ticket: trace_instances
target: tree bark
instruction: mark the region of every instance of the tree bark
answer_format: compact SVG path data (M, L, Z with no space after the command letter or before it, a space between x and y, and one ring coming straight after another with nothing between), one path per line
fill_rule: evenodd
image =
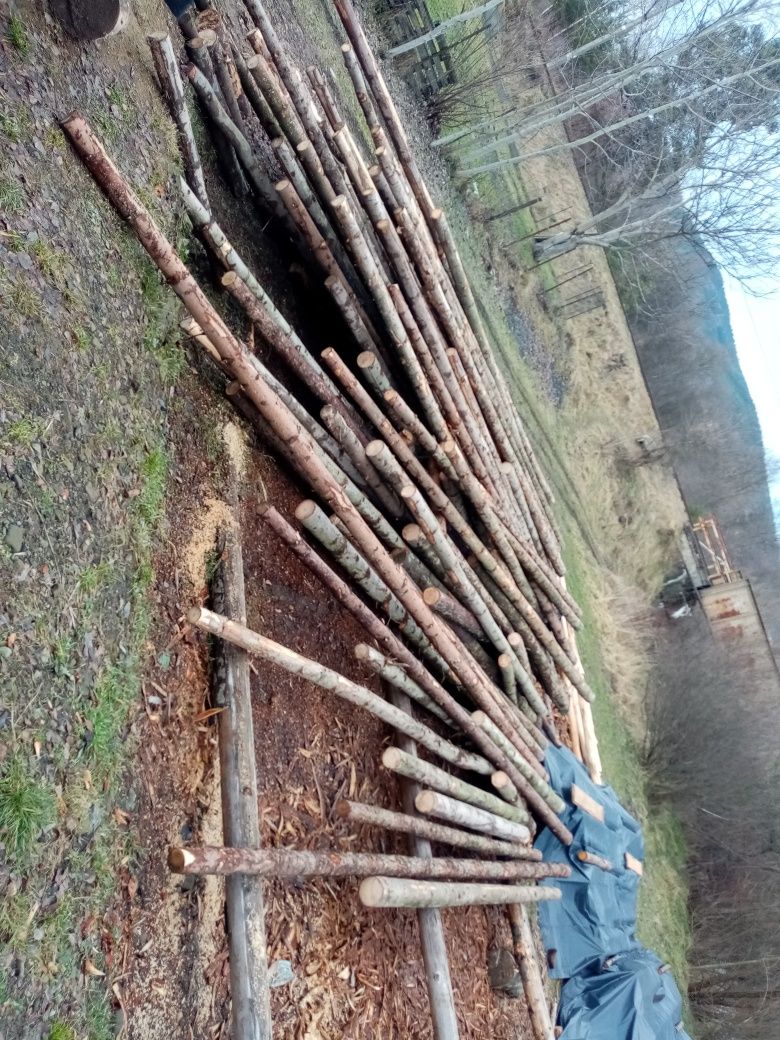
M397 624L408 640L422 652L430 662L445 675L449 673L447 665L430 644L428 639L394 594L347 537L336 526L312 500L304 500L296 509L296 519L326 548L372 600L377 603L392 621Z
M342 800L335 807L335 815L356 824L375 826L396 832L413 834L424 839L458 848L462 848L486 857L508 857L536 861L541 859L541 852L513 841L503 841L440 824L407 812L399 813L376 806Z
M511 903L508 909L515 956L523 983L525 996L535 1040L555 1040L555 1034L539 965L536 957L535 948L529 915L525 906Z
M407 674L401 667L391 662L375 648L363 643L359 643L355 647L354 651L356 659L367 664L374 672L391 685L402 692L426 710L450 726L454 725L449 717Z
M415 806L419 812L445 820L449 823L511 842L526 843L531 839L527 826L503 818L490 811L469 804L436 791L425 789L418 795Z
M564 865L511 860L506 862L438 857L434 858L370 853L222 847L214 846L169 848L168 863L171 870L179 874L228 876L239 874L286 879L305 877L343 877L368 876L380 870L391 877L456 878L477 878L512 881L568 876L569 868Z
M382 763L384 767L396 773L450 795L464 802L478 807L517 824L525 824L528 820L528 814L518 807L509 805L499 798L451 775L431 764L408 755L397 747L387 747L382 756Z
M260 849L260 836L254 734L252 718L249 663L246 651L224 643L221 691L216 701L224 706L218 718L223 835L226 846ZM225 892L228 933L233 1033L236 1040L267 1040L272 1036L263 892L261 883L252 878L234 877L227 880ZM223 533L220 606L243 622L246 613L241 545L235 528L229 525Z
M560 899L561 893L559 889L548 887L488 884L448 883L421 881L377 876L366 878L360 885L359 896L364 906L375 908L453 907L475 905L502 905L518 903L534 903Z
M169 35L165 33L155 33L147 37L162 93L178 131L180 149L182 154L187 181L200 202L205 208L209 205L203 172L199 154L193 131L178 63Z

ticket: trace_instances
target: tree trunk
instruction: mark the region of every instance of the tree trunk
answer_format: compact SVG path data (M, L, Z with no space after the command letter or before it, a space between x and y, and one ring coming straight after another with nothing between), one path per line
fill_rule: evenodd
M462 848L486 857L507 857L535 861L541 859L541 852L513 841L503 841L436 823L407 812L399 813L376 806L342 800L335 807L334 811L336 816L356 824L374 826L395 832L414 834L425 839L458 848Z
M503 818L490 811L463 802L436 791L423 789L416 799L415 806L420 813L445 820L449 823L511 842L526 843L530 840L530 833L524 825Z
M458 878L516 881L568 876L569 868L562 864L551 864L511 860L505 862L439 857L435 858L367 853L202 846L169 849L168 862L172 871L182 874L229 876L239 874L286 879L305 877L341 877L368 876L380 870L391 877Z
M364 906L375 908L454 907L476 905L503 905L519 903L535 903L560 899L561 893L559 889L548 887L489 884L446 883L400 879L380 876L366 878L360 885L359 896Z
M382 763L384 767L396 773L450 795L471 805L477 806L505 819L520 824L528 823L528 813L518 807L509 805L501 799L451 775L438 767L408 755L396 747L387 747L382 756Z

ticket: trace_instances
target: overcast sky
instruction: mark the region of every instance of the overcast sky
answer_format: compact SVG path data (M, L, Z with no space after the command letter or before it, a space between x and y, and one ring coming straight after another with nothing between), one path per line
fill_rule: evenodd
M741 366L758 413L766 455L771 460L780 460L780 289L769 296L756 298L746 293L737 281L724 276L733 332ZM776 527L780 528L780 478L776 478L771 487L774 507Z

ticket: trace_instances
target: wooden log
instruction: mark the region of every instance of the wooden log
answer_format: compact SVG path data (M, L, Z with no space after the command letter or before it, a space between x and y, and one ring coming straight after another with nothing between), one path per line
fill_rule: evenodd
M336 101L325 78L320 70L315 66L309 66L306 71L312 86L317 96L323 113L330 127L334 132L344 122Z
M239 646L256 655L335 694L345 700L368 711L386 723L405 733L435 755L461 768L484 774L489 767L482 757L458 748L423 725L397 709L366 688L316 662L312 661L240 624L206 609L194 607L187 614L190 624Z
M559 796L539 772L540 766L536 760L532 761L520 755L515 747L483 712L475 712L472 716L472 721L489 736L507 755L528 783L549 806L552 812L558 815L564 812L566 805L565 801Z
M436 908L419 908L418 913L418 924L435 1035L456 1040L458 1033L448 958L441 915ZM410 854L430 860L432 856L432 848L428 839L416 834L410 834L408 838ZM402 804L407 813L415 814L414 799L420 788L413 780L403 779L401 783ZM394 687L389 691L392 704L411 715L412 707L407 695ZM396 737L404 751L412 757L418 756L416 743L399 732Z
M530 832L526 826L503 818L488 810L483 809L436 791L423 789L418 796L414 806L421 813L445 820L449 823L508 841L527 843L530 839Z
M298 400L259 360L255 358L253 365L261 376L288 407L302 427L310 434L320 455L328 467L332 468L335 478L343 482L351 501L355 503L361 514L368 515L375 508L368 500L355 482L360 482L361 478L353 468L350 459L342 452L341 448L309 413ZM231 399L237 394L244 395L239 382L234 380L226 388L226 395ZM289 454L278 441L275 446L283 458L287 459ZM255 418L250 406L250 423ZM267 427L263 427L263 434L267 433Z
M331 405L343 414L354 415L354 410L342 400L341 396L329 376L322 368L317 360L308 352L299 339L288 335L276 323L273 316L254 295L234 271L228 271L221 277L221 284L239 303L263 338L285 362L297 377L301 379L320 400Z
M207 207L203 205L183 179L180 179L180 189L188 215L193 225L203 236L216 257L226 269L235 272L285 335L293 338L296 342L296 350L306 354L306 349L295 331L264 289L228 239L223 230L216 222Z
M340 281L351 295L353 291L347 285L345 277L328 244L297 193L291 181L286 178L275 183L274 187L298 232L310 251L319 267L324 271L326 275Z
M196 65L192 64L186 69L186 75L194 87L204 106L217 127L234 148L258 198L269 213L278 218L284 226L288 226L288 218L276 195L270 180L258 161L249 143L223 107L216 93L207 79Z
M216 80L227 111L231 119L238 129L245 135L246 131L240 110L227 58L218 34L212 30L202 30L201 35L204 39L211 53L211 58Z
M541 762L544 757L544 750L547 746L547 741L536 726L529 724L527 720L520 720L520 724L523 741L521 748L509 741L507 737L483 711L472 713L472 720L476 726L485 732L500 748L510 748L509 757L516 763L523 762L520 768L524 775L530 770L540 779L547 777ZM557 807L555 811L562 812L565 807L564 801L555 794L554 803ZM547 795L551 790L546 783L538 788ZM533 780L532 783L537 784L539 780Z
M224 643L221 670L222 683L216 701L223 708L218 719L223 838L226 846L259 849L260 841L256 764L252 715L249 662L246 651ZM225 894L228 937L233 1033L237 1040L268 1040L272 1036L263 892L261 883L252 878L234 877L226 881ZM246 614L242 552L237 530L230 524L223 532L218 603L226 611L243 622Z
M413 834L428 840L458 848L462 848L487 857L508 857L536 861L541 859L541 852L513 841L503 841L440 824L407 812L399 813L376 806L350 801L340 801L334 808L335 815L352 823L379 827L396 832Z
M508 776L504 771L496 771L491 776L491 784L508 803L513 804L520 804L521 800L516 788Z
M382 764L387 769L472 805L479 807L515 823L523 824L528 822L528 814L518 807L508 805L499 798L485 791L455 777L434 765L412 757L395 747L387 747L382 756Z
M501 653L498 657L497 661L505 692L509 700L516 704L518 703L517 684L516 676L511 657L505 653Z
M383 276L368 248L363 233L345 196L340 196L332 202L331 207L343 238L349 243L355 263L375 301L392 343L398 353L399 358L416 392L427 417L433 416L433 423L442 422L437 404L431 392L420 364L411 347L407 334L395 308Z
M434 666L444 674L449 672L447 665L430 644L428 639L391 590L349 540L312 500L306 500L297 507L295 517L329 552L372 600L377 603L392 621L397 624L408 640L421 651Z
M436 208L430 214L430 222L434 238L444 254L454 286L470 325L481 347L483 356L491 369L509 425L510 433L513 437L515 448L520 457L527 456L532 466L535 477L550 502L553 496L544 478L529 442L523 431L509 393L497 365L468 279L444 211Z
M351 264L317 196L312 189L302 168L297 155L286 138L281 136L271 140L272 147L283 170L329 248L345 277L350 271L355 278Z
M551 887L462 883L446 883L376 876L367 878L360 885L359 894L362 904L367 907L380 908L450 907L476 905L503 905L519 903L533 903L561 899L561 890Z
M373 390L379 396L392 387L387 367L382 365L376 353L369 349L360 353L357 358L357 367Z
M183 161L187 182L203 206L208 206L208 197L199 153L193 131L178 62L168 33L153 33L147 37L161 90L171 116L177 128L179 146Z
M485 638L483 630L473 613L464 607L453 597L441 589L433 586L429 586L423 589L423 598L428 605L443 616L468 632L481 638Z
M268 136L272 140L281 135L282 130L271 108L247 65L246 61L237 47L233 47L233 56L243 91L260 124Z
M484 732L474 725L469 714L441 685L419 660L355 594L349 587L311 548L272 506L261 507L261 517L352 614L372 637L400 664L415 681L448 715L478 747L486 747L494 757L490 760L503 769L509 761Z
M379 505L387 515L395 520L400 519L403 513L402 505L393 491L384 482L381 476L366 456L364 446L354 428L346 421L342 412L331 405L327 405L320 411L320 417L324 425L349 457Z
M366 644L360 643L353 648L356 659L368 665L373 671L387 682L401 691L426 710L452 727L453 724L449 717L407 674L401 667L389 661L381 652Z
M351 0L334 0L336 9L343 24L379 110L390 134L400 161L413 192L424 215L432 211L433 205L411 149L402 123L375 59Z
M592 853L586 850L581 850L577 852L577 859L581 862L587 865L594 866L606 872L610 872L614 869L614 865L610 860L595 853Z
M513 948L523 984L524 992L535 1040L555 1040L555 1034L539 965L528 911L524 905L510 904L508 910L513 943Z
M374 338L375 334L365 322L360 310L356 305L354 298L347 292L342 279L330 274L325 281L325 287L332 296L357 344L363 351L380 349Z
M520 663L502 631L469 580L439 523L417 489L413 485L405 484L400 491L402 500L407 504L417 523L428 538L451 578L457 585L459 594L483 627L485 633L498 651L508 655L524 695L535 710L543 714L546 710L543 702L539 699L530 677ZM366 452L374 459L373 448L377 442L372 442Z
M418 358L440 407L446 426L441 428L431 425L431 428L439 440L445 440L451 431L469 460L473 470L477 473L481 460L474 446L467 435L460 413L428 344L398 285L388 285L388 290L417 357Z
M306 137L302 125L287 92L266 56L256 51L246 62L246 66L266 101L278 126L294 147ZM251 33L251 43L255 38Z
M520 861L492 861L443 857L433 858L372 853L278 849L239 848L212 846L172 847L168 853L168 865L173 872L181 874L229 876L239 874L286 879L305 877L341 877L368 876L380 870L390 877L455 878L477 878L506 881L525 880L569 876L569 868L562 864Z
M365 554L418 622L477 704L492 713L498 714L483 673L462 649L451 632L425 604L419 591L391 557L317 450L313 442L282 402L252 367L249 353L230 332L172 247L120 174L81 115L75 112L60 124L78 154L116 209L130 224L142 244L218 352L227 371L244 386L246 395L279 442L285 445L298 470L316 492L335 510Z
M453 481L457 481L457 476L448 456L444 452L440 444L432 434L394 388L388 388L382 395L385 402L397 420L397 424L408 431L419 445L423 452L432 456L444 475Z

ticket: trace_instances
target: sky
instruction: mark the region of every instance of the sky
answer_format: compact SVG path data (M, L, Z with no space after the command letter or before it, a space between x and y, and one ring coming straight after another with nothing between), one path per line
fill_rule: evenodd
M770 470L778 469L770 460L780 460L780 285L770 296L752 297L736 280L723 276L730 313L731 323L741 367L758 414L766 455L770 461ZM776 474L770 489L773 502L776 528L780 529L780 474Z

